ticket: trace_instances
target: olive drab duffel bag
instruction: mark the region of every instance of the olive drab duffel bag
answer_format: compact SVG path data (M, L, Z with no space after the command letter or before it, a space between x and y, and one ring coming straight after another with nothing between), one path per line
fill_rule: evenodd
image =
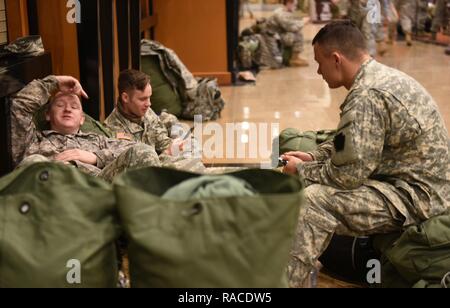
M419 225L408 227L398 238L381 235L375 237L374 244L383 254L382 261L382 287L390 288L395 287L401 287L405 288L414 287L420 288L431 287L439 287L450 288L450 213L447 214L433 217L424 222Z
M23 287L35 287L39 288L54 287L58 288L73 287L116 287L118 274L115 241L119 235L115 198L110 185L100 180L81 173L74 168L55 163L37 163L16 170L0 180L0 288Z
M128 172L117 179L114 186L120 218L129 242L128 252L129 256L131 285L136 288L147 287L207 288L234 287L287 287L286 267L301 204L302 185L298 178L267 170L246 170L226 175L246 184L242 187L243 193L235 196L223 196L221 187L228 185L219 178L217 188L219 196L215 196L214 190L200 185L198 190L202 190L200 199L175 198L183 194L168 191L180 185L180 189L186 189L186 195L193 191L191 183L196 182L201 183L201 175L163 168L147 168ZM249 186L255 194L249 194Z
M294 128L289 128L282 131L279 137L279 153L280 155L290 151L297 151L310 152L315 150L320 144L333 139L336 133L336 130L331 130L309 131L301 132Z

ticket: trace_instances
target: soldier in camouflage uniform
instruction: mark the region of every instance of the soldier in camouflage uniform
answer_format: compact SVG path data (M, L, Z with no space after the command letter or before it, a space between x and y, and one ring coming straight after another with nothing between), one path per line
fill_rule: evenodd
M412 35L413 27L416 26L419 32L423 32L425 27L425 23L427 16L427 1L421 0L397 0L396 3L401 25L406 37L406 42L408 46L412 46Z
M370 55L374 57L377 53L382 56L387 50L385 43L385 37L382 25L382 14L384 11L378 0L350 0L350 6L348 14L349 19L358 27L363 34L367 43Z
M435 12L433 20L431 29L432 35L433 40L436 40L436 35L442 28L448 36L450 33L450 0L438 0L436 4ZM445 53L450 55L450 44Z
M173 140L169 136L167 128L151 108L151 101L152 89L149 76L139 71L133 70L126 70L120 73L118 84L119 96L119 101L114 110L105 121L104 125L113 132L115 133L117 139L140 142L149 145L155 149L163 162L174 163L176 167L185 170L187 165L189 166L188 171L199 172L204 172L204 167L198 156L194 163L185 162L183 158L189 159L193 157L184 151L186 141L178 139ZM167 124L173 123L175 119L166 113L162 117Z
M271 17L267 21L267 26L268 30L279 35L279 38L283 47L287 47L292 48L292 55L288 65L299 67L309 65L308 61L300 56L304 49L303 27L304 25L302 19L295 15L295 11L298 5L298 0L284 0L284 7L277 9Z
M109 138L93 133L79 131L84 121L84 116L79 96L87 97L78 81L72 77L62 76L50 76L42 80L35 80L15 95L12 100L11 113L12 143L12 150L13 160L16 165L49 160L73 165L90 175L99 176L107 180L112 181L113 177L129 168L161 165L154 147L132 141L121 141ZM46 114L46 120L50 122L51 130L45 131L38 131L33 119L34 114L50 100Z
M341 107L340 121L335 139L320 146L318 150L311 153L292 152L282 157L288 161L284 173L297 174L305 180L305 205L301 210L295 242L293 246L288 270L291 286L296 287L302 286L316 261L326 248L335 232L342 235L357 236L400 231L406 226L419 223L450 209L450 180L447 174L449 159L449 137L442 118L433 99L419 83L405 74L376 62L369 56L362 33L349 22L334 22L324 27L313 40L316 61L319 63L319 72L331 88L346 87L350 92Z

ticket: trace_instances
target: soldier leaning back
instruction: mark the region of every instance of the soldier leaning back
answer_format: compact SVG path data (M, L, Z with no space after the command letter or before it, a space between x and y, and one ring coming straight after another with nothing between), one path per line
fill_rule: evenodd
M130 168L161 165L154 147L136 142L115 140L91 132L81 132L80 127L84 124L85 119L80 99L81 95L87 99L87 95L77 80L69 76L50 76L41 80L35 80L15 95L12 100L11 113L12 117L11 122L13 143L12 148L13 161L16 165L32 163L38 161L56 161L74 165L82 171L94 176L98 176L110 181L118 174ZM42 107L48 103L45 115L46 119L50 124L51 129L46 131L39 131L33 121L34 114Z

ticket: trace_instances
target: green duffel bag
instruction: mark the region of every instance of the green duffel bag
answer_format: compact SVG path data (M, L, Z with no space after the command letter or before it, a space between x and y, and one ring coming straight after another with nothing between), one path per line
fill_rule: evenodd
M431 218L417 226L412 226L408 228L397 238L387 235L376 236L374 245L383 253L382 263L382 286L387 288L396 287L450 287L450 213L438 216Z
M163 110L178 117L181 116L183 108L180 96L171 84L162 71L158 56L141 56L141 70L145 73L150 76L150 80L152 88L152 95L151 100L152 104L151 108L159 115Z
M114 196L111 186L99 179L83 174L74 168L55 163L37 163L16 170L0 180L0 288L31 287L43 288L52 287L60 288L71 287L77 288L98 287L116 287L118 279L117 258L115 241L119 235L117 215Z
M336 131L335 130L331 130L309 131L301 132L297 129L293 128L289 128L282 131L279 137L279 145L280 155L290 151L297 151L310 152L316 150L320 144L333 139L335 135Z
M249 196L212 197L186 201L169 200L163 196L167 191L181 183L201 177L200 175L165 168L146 168L128 172L117 179L114 186L121 221L129 242L129 252L131 286L137 288L150 287L203 288L220 288L224 287L253 288L287 287L286 267L298 217L302 194L302 184L297 178L266 170L247 170L226 175L247 182L257 194Z

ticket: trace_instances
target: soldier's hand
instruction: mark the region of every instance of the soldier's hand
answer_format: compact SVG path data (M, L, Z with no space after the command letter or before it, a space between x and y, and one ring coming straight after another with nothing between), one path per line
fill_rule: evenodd
M64 162L77 161L88 164L92 165L96 165L97 163L97 157L95 154L86 151L75 149L71 150L68 150L61 153L55 156L55 160Z
M171 156L179 156L180 153L184 150L185 144L189 140L175 139L172 143L167 150L167 154Z
M304 152L296 151L298 152L288 152L284 154L288 156L293 156L299 159L300 159L305 162L309 162L313 161L313 157L309 154Z
M59 86L59 90L64 93L69 94L74 94L80 97L84 97L84 98L88 99L88 96L82 87L78 80L73 77L69 76L56 76L57 81L58 79Z
M304 161L294 156L286 155L286 154L280 157L282 158L282 159L287 161L287 165L283 168L283 173L287 174L296 175L298 171L297 170L297 165L303 162Z

